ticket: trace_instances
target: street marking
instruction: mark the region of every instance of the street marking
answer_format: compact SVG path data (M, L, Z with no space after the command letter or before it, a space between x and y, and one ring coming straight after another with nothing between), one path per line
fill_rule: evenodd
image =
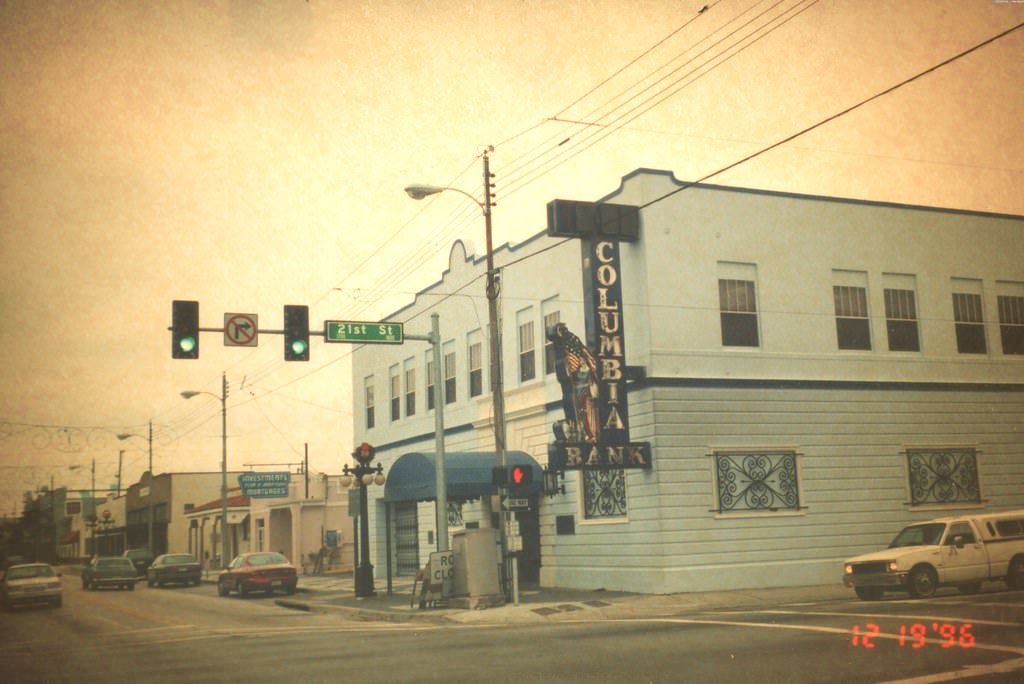
M777 629L839 635L853 635L852 629L837 628L814 625L788 624L688 618L627 618L608 620L606 622L640 622L676 624L728 626ZM1024 647L1007 646L996 644L986 644L976 641L970 648L1015 654L1024 658ZM872 639L888 639L893 640L906 639L906 635L893 633L880 632L872 635ZM924 643L939 645L946 643L943 639L927 638Z
M1024 659L1004 661L989 665L968 665L958 670L899 680L890 680L881 684L931 684L950 681L991 674L1007 674L1024 669Z
M864 618L891 619L901 621L930 622L967 622L978 625L1002 626L1007 627L1024 627L1024 623L969 618L919 615L884 614L880 613L848 612L813 611L794 611L765 609L767 610L736 611L736 613L755 613L789 615L807 615Z

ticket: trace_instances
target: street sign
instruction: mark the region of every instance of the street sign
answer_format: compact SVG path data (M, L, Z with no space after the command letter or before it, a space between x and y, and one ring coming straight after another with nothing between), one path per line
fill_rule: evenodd
M404 340L404 329L402 323L389 323L327 320L325 324L325 342L384 344L402 344Z
M501 507L503 511L514 512L526 511L530 510L530 501L529 497L516 497L507 495L501 497Z
M258 314L224 313L224 346L235 346L256 347L258 340Z
M289 494L290 472L253 473L242 473L238 475L238 480L243 495L255 498L287 498Z

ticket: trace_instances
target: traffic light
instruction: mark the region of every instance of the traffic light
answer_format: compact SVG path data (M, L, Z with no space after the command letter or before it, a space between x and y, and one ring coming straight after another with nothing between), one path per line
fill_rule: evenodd
M284 361L309 361L309 317L308 306L290 305L284 305Z
M199 355L199 302L193 301L173 300L172 305L172 358L179 359L197 359Z
M533 482L533 470L531 466L527 465L514 465L501 467L495 466L492 470L492 484L499 487L512 487L530 484Z

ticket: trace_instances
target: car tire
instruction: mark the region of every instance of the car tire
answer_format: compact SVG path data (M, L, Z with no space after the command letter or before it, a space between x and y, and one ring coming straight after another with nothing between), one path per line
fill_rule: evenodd
M297 587L295 586L287 586L285 591L287 595L293 595L296 593Z
M226 584L222 582L218 582L217 588L219 596L224 597L229 597L230 591L226 585Z
M937 576L935 572L931 567L925 566L920 566L913 569L910 573L907 580L908 588L911 595L916 598L928 598L934 595L937 587Z
M1009 589L1024 589L1024 556L1020 555L1013 558L1009 564L1005 580L1006 584Z
M133 582L126 585L126 589L130 591L133 591L135 587L135 583Z
M147 579L147 586L151 588L155 586L156 582L152 579Z
M868 601L876 601L881 600L884 594L884 589L881 587L855 587L854 589L856 594L861 600Z

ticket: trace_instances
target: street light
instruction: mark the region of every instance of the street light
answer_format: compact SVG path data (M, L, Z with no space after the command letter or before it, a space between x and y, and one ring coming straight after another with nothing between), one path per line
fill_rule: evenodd
M367 487L371 484L383 485L385 481L382 464L378 462L376 466L371 465L376 453L372 446L364 442L352 452L352 457L358 464L352 468L345 464L340 482L342 486L349 487L355 482L360 488L359 514L360 520L359 561L355 570L355 597L371 597L377 595L374 589L373 568L370 562L369 546L368 497Z
M151 557L156 555L153 546L153 510L151 501L147 500L147 543L146 548ZM149 421L148 440L148 453L149 457L148 470L152 478L153 472L153 426L152 421ZM138 437L142 438L142 436L131 433L122 433L117 435L117 438L122 441L126 440L132 437Z
M226 429L226 401L228 394L228 389L226 377L226 373L222 373L222 392L219 397L211 392L199 391L181 391L181 397L189 399L200 394L207 394L221 400L222 416L222 423L221 498L222 519L221 530L221 568L226 567L229 560L229 549L227 533L228 518L227 513L227 452Z
M490 357L495 443L496 466L503 468L505 464L506 436L502 372L501 332L497 313L498 280L494 265L492 234L492 177L489 168L489 154L493 147L482 153L484 200L480 201L469 193L458 188L423 184L414 184L406 187L405 192L416 201L444 191L453 191L469 198L482 210L485 226L487 279L486 284L486 295L488 302L488 319L490 330ZM506 528L507 524L507 512L501 511L502 523L499 533L501 545L501 566L504 574L503 581L508 577ZM503 487L498 492L503 493Z

